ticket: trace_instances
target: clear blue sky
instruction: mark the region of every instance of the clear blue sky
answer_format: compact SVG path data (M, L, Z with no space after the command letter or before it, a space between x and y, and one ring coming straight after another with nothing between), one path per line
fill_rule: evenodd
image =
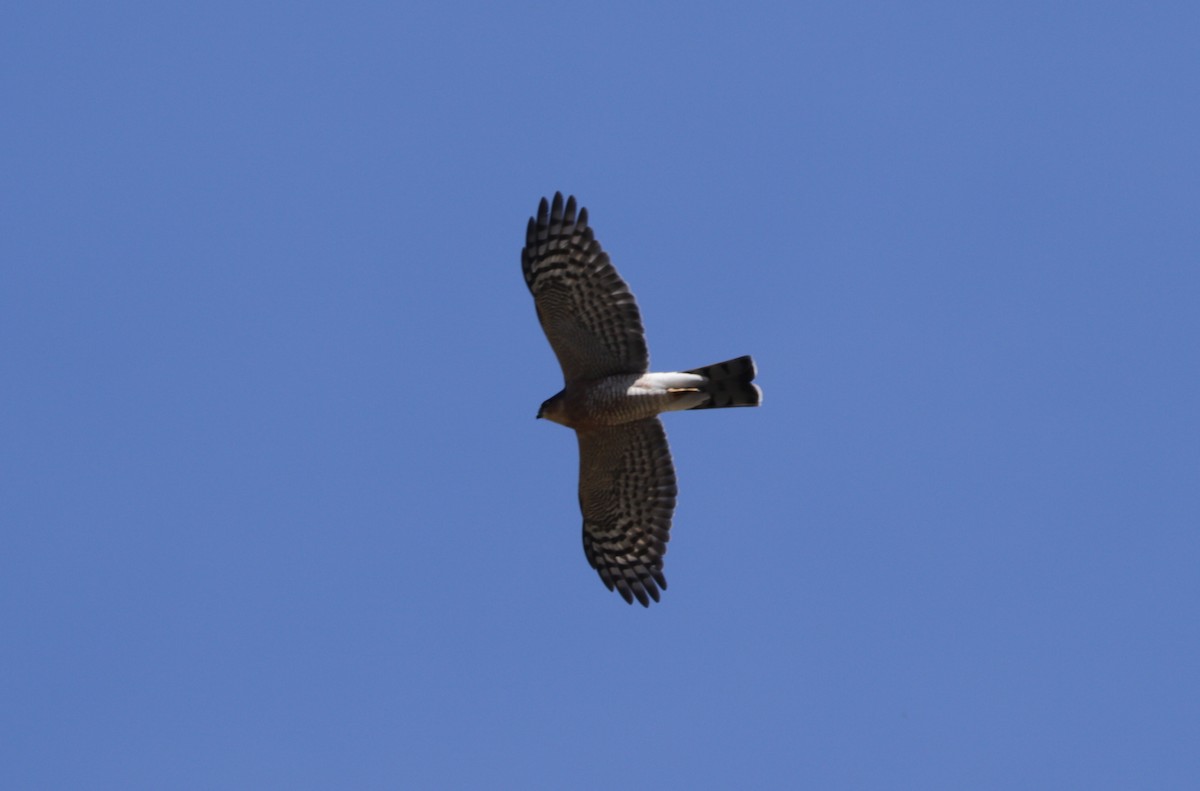
M0 785L12 789L515 788L1111 789L1200 787L1200 18L1195 2L1129 3L87 3L15 2L0 12L0 361L4 376L0 417ZM582 556L573 435L533 415L562 382L518 268L525 224L543 194L575 193L642 306L655 369L688 368L751 352L758 360L764 407L667 416L681 489L662 604L643 611L605 590Z

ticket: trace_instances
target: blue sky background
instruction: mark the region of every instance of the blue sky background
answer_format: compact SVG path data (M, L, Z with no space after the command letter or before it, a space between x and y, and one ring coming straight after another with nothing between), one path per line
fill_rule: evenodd
M313 3L16 3L0 11L0 268L0 519L0 770L5 788L728 788L950 789L1185 788L1200 785L1200 18L1196 3ZM576 193L643 309L655 369L677 370L752 352L759 364L763 408L667 416L681 486L663 603L644 611L606 591L582 556L573 435L533 415L562 382L521 277L518 257L528 216L554 190Z

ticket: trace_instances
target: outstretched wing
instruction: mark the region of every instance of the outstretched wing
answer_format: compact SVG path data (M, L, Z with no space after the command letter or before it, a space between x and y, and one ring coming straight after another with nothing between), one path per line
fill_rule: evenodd
M529 221L522 263L525 280L534 298L539 320L568 381L597 378L622 373L642 373L648 370L648 354L643 327L635 299L588 227L586 209L582 209L576 218L576 203L573 196L567 199L564 211L562 193L556 193L552 205L542 198L537 216Z
M646 607L650 599L659 600L659 588L666 590L666 581L662 570L677 493L675 474L664 429L658 417L610 427L577 431L580 449L580 471L579 494L583 520L583 542L587 558L610 590L616 589L629 604L635 598Z

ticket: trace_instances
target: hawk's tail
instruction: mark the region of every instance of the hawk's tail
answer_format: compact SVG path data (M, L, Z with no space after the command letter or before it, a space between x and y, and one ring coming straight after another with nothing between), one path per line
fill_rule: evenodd
M709 380L701 387L702 391L709 394L710 398L692 409L750 406L757 406L761 404L762 394L760 388L752 383L756 375L756 366L749 355L684 372L702 376Z

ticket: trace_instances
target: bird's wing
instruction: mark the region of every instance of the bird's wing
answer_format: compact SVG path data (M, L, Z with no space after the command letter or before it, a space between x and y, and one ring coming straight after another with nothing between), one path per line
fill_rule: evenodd
M659 590L667 587L662 570L677 493L675 473L664 429L657 417L616 426L577 431L580 449L579 497L583 518L583 542L587 558L610 590L615 589L630 604L635 598L646 607L650 599L659 600Z
M562 193L556 193L552 205L542 198L537 216L529 220L526 244L522 253L522 268L526 282L534 298L539 320L568 381L591 379L622 373L641 373L648 370L649 362L643 327L635 299L588 227L586 209L580 210L577 218L575 197L568 198L564 207Z

